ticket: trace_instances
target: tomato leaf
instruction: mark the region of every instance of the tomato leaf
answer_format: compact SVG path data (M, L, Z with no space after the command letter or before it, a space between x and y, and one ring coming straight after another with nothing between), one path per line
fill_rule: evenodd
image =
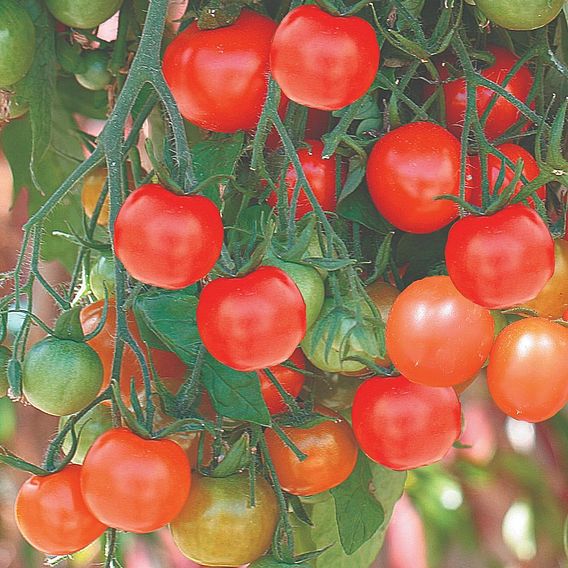
M370 492L370 487L372 478L368 460L360 453L354 470L348 479L337 487L330 490L335 502L336 518L341 544L346 554L351 555L363 545L374 534L384 521L385 514L381 505Z
M338 202L342 201L356 190L364 179L366 170L366 164L359 155L356 155L349 160L349 171L345 182L338 198Z
M390 225L378 212L373 203L367 190L364 187L360 187L348 195L338 204L337 213L342 217L351 221L359 223L372 230L381 234L385 235L393 229Z
M329 258L311 257L303 258L303 262L312 266L328 271L342 270L348 266L353 265L357 262L352 259L335 259Z
M250 435L245 432L232 446L221 462L217 466L212 473L212 477L227 477L241 471L249 466L250 462Z

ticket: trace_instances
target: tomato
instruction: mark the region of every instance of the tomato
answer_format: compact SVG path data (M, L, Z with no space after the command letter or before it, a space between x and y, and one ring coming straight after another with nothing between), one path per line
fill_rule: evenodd
M264 265L275 266L288 274L300 290L306 306L306 327L310 328L316 320L322 308L325 295L325 289L323 281L317 269L311 266L299 264L295 262L291 262L283 261L274 256L269 256L264 261Z
M369 157L366 174L370 195L378 211L390 222L401 230L416 233L430 233L443 227L458 217L458 206L449 200L434 200L443 194L459 195L461 146L459 141L445 129L433 123L415 122L400 127L383 136L374 146Z
M44 476L31 476L21 487L15 500L15 515L18 528L26 540L38 550L51 555L68 555L82 549L101 536L107 527L97 520L88 509L81 493L80 484L81 466L70 464L58 472Z
M526 318L515 322L506 327L498 337L492 350L487 373L488 386L492 397L499 408L508 415L519 420L538 422L548 419L558 412L568 401L568 330L560 325L542 318Z
M86 215L90 218L93 216L95 209L107 178L107 167L101 166L92 170L84 177L81 198L82 205ZM109 198L107 194L100 211L97 223L102 226L108 225L109 217Z
M78 437L78 445L75 453L71 461L77 464L82 464L87 452L97 438L102 434L113 427L112 411L108 405L100 404L92 409L75 423L75 431ZM70 432L65 438L62 447L63 451L68 454L72 447L72 437ZM61 431L69 419L68 417L60 417L59 430Z
M555 263L554 274L535 298L523 304L523 306L536 311L540 316L555 319L561 318L564 311L568 309L568 241L561 239L554 240L555 246Z
M190 466L187 456L178 444L167 439L153 440L142 439L123 427L107 431L96 440L86 455L81 476L81 488L88 507L99 520L114 528L137 533L151 532L171 522L181 510L189 494L191 481Z
M330 410L339 411L351 408L355 393L360 384L360 380L354 377L327 373L323 375L311 378L305 387L307 398L312 394L317 403L330 409Z
M200 30L195 22L176 37L166 50L163 61L163 72L182 115L191 122L203 128L219 132L230 132L253 129L258 122L267 93L267 79L270 46L276 27L275 22L256 12L244 9L233 24L213 30Z
M46 0L47 7L54 17L62 23L74 28L85 29L89 29L94 28L108 19L119 10L122 4L123 0Z
M531 300L541 291L554 272L554 246L552 238L546 225L535 211L521 204L509 206L490 216L470 216L459 220L450 230L445 252L448 273L459 292L477 304L494 309L508 308Z
M442 459L459 437L461 429L461 406L455 391L449 387L440 387L434 388L409 382L404 376L393 378L374 377L364 382L356 393L352 412L354 433L361 448L369 458L391 469L404 470L425 466Z
M9 348L5 347L7 346L0 345L0 397L3 397L7 395L9 389L9 385L7 373L7 366L12 354Z
M10 87L24 77L31 67L35 51L35 27L26 9L17 0L3 0L0 6L0 88Z
M313 140L305 140L309 147L298 149L298 157L307 180L317 200L324 211L335 211L337 199L336 194L336 160L335 155L325 160L322 156L324 146L321 141ZM302 186L297 202L295 214L296 221L312 210L313 208ZM298 178L295 168L290 163L285 176L285 183L288 195L288 203L291 203L293 194ZM268 197L269 206L276 207L278 201L276 192L272 192Z
M529 3L524 0L476 0L476 4L483 14L494 23L509 30L532 30L544 26L557 17L565 4L565 0L532 0Z
M494 321L490 311L475 304L461 295L447 276L432 276L414 282L401 293L394 303L386 328L386 339L387 351L394 365L411 381L430 386L452 386L468 380L478 372L487 358L494 340Z
M284 443L273 430L269 429L265 431L266 443L278 477L283 489L295 495L307 496L317 494L337 486L347 479L354 469L357 459L358 451L353 434L348 422L335 412L324 407L318 406L314 409L319 413L334 418L330 421L325 421L308 428L290 427L282 427L289 439L308 457L301 462L296 456Z
M313 5L296 7L286 15L276 30L270 52L270 66L274 78L288 98L302 105L322 110L338 110L354 102L365 94L373 82L378 70L380 51L375 31L369 23L356 16L336 17Z
M0 123L6 123L21 117L29 111L29 103L25 98L10 90L4 90L0 92Z
M23 391L28 401L35 407L48 414L59 416L72 414L82 409L96 397L101 387L103 378L103 366L97 353L87 344L70 340L48 337L35 344L25 355L23 366Z
M224 566L237 567L253 561L264 553L270 546L279 515L278 503L272 487L263 477L257 477L255 482L254 507L249 502L250 484L248 474L241 473L222 478L204 477L197 474L193 475L191 493L182 511L171 524L171 530L175 542L182 553L195 562L209 566Z
M112 80L112 75L108 69L109 62L109 58L105 53L98 51L89 51L82 58L83 69L81 73L77 73L75 76L78 83L87 89L96 91L104 89Z
M275 414L286 412L288 407L279 393L277 389L264 371L256 371L259 377L261 389L261 393L270 413ZM305 379L303 374L290 368L279 365L269 369L286 392L296 398L302 389ZM290 362L300 369L305 369L305 359L300 349L297 349L290 358Z
M307 331L304 339L301 344L302 350L311 363L323 371L334 373L356 373L366 369L365 363L355 360L349 360L350 357L360 357L372 360L382 360L379 350L381 341L377 330L372 330L360 326L356 329L357 320L354 315L344 312L337 314L338 322L335 318L330 319L329 315L336 308L333 298L326 298L317 322ZM360 307L365 317L371 317L371 309L363 302ZM331 340L330 347L328 350L328 339L331 333Z
M449 73L446 66L442 65L439 69L440 79L444 81L443 86L445 100L446 120L450 131L457 136L461 137L466 107L466 84L463 78L448 81ZM488 116L484 129L486 136L490 139L494 139L500 136L516 123L522 116L516 107L502 97L498 97ZM518 60L513 53L503 48L490 45L487 49L495 56L495 63L480 72L482 76L502 86L507 75ZM533 81L532 75L527 66L523 65L504 87L507 92L521 101L526 103ZM477 90L476 104L478 115L481 117L494 95L494 91L481 85Z
M241 278L220 278L207 284L201 294L197 308L197 326L203 343L209 352L222 363L239 371L250 371L278 365L289 358L302 340L306 331L306 308L302 295L293 280L283 271L277 267L263 266Z
M219 211L212 201L202 196L177 195L156 184L146 184L131 193L122 206L116 219L114 235L114 246L116 254L131 275L142 282L167 289L182 289L204 277L213 267L219 258L223 241L223 225Z
M523 174L529 182L536 178L540 174L540 169L535 159L530 153L520 146L512 143L507 143L496 147L500 151L515 164L521 159L523 160ZM470 184L471 190L469 201L473 204L478 206L482 206L482 190L481 186L482 180L481 167L479 157L475 156L470 158L470 172L472 176L472 180ZM487 157L487 172L489 183L489 191L491 195L495 191L503 162L494 155L490 153ZM514 178L514 170L505 165L505 175L498 191L498 194L511 183ZM542 186L535 191L542 200L546 200L546 186ZM519 181L516 186L513 195L517 195L524 185L522 181Z
M104 300L106 293L110 297L114 296L116 284L115 275L115 267L114 258L102 255L92 268L89 277L90 290L97 300Z

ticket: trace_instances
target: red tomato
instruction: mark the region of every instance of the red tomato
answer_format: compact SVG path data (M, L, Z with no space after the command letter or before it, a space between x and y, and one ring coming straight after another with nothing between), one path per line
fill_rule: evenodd
M141 438L124 428L108 430L96 440L85 457L81 477L81 489L88 507L97 518L109 526L126 531L138 533L152 532L172 521L181 510L189 494L191 477L188 458L180 446L171 440L149 440Z
M166 50L163 61L163 72L182 115L191 122L203 128L219 132L232 132L251 129L256 126L267 94L267 76L269 69L269 52L276 25L272 20L256 12L244 9L233 24L212 30L199 30L196 21L176 37Z
M222 363L239 371L258 370L280 364L289 358L302 340L306 331L306 308L302 295L293 280L283 271L275 267L261 267L241 278L220 278L207 284L201 294L197 308L197 325L203 343L209 352Z
M81 465L69 464L59 472L45 476L32 476L22 485L16 498L15 507L16 522L20 531L26 540L37 549L49 555L67 555L81 550L103 534L107 527L94 517L87 507L81 493L80 485Z
M296 7L288 13L277 28L270 52L270 66L274 78L289 99L306 106L323 110L338 110L350 104L364 95L372 84L378 70L380 51L375 32L369 23L357 16L343 17L333 16L314 5Z
M402 376L394 378L375 377L365 381L358 389L354 400L352 413L354 433L361 448L369 458L391 469L404 470L425 466L440 460L450 449L459 436L461 429L461 406L455 391L449 387L440 387L434 388L413 383Z
M490 216L472 216L463 218L453 225L449 233L445 254L448 272L455 286L465 297L482 306L493 309L501 309L521 304L534 298L542 289L553 274L555 265L553 240L545 223L535 211L521 204L509 206Z
M147 184L132 192L122 206L117 217L114 230L114 248L117 256L131 275L142 282L167 289L179 289L189 286L205 276L213 267L220 255L223 239L223 225L219 211L214 203L206 197L177 195L156 184Z
M468 380L480 370L488 356L494 340L494 321L490 311L475 304L462 296L447 276L432 276L414 282L403 291L394 302L386 327L386 349L394 365L411 381L430 386L452 386Z
M564 321L568 321L568 309L563 313L562 318Z
M305 140L309 147L298 149L298 157L310 186L322 208L326 211L335 211L337 199L336 194L336 160L335 155L326 160L322 156L324 146L321 141L313 140ZM298 219L314 209L302 187L298 198L295 218ZM294 166L290 163L285 176L285 182L288 194L288 201L291 201L298 177ZM274 208L277 204L277 194L273 192L268 196L268 203Z
M284 390L293 397L297 397L302 389L305 379L303 374L290 368L279 365L269 369L274 375ZM256 371L259 377L262 396L271 414L277 414L287 411L288 407L278 391L264 371ZM297 349L290 358L291 363L301 369L305 369L305 359L301 350Z
M529 182L539 176L540 169L534 157L527 151L519 145L510 143L506 143L496 147L500 151L515 164L521 159L523 160L523 174ZM470 172L472 179L470 184L471 190L469 201L473 204L478 206L482 206L481 169L481 164L478 156L472 156L470 159ZM495 191L500 172L503 162L494 155L490 153L487 158L487 172L489 183L489 191L491 195ZM505 175L498 194L511 183L514 177L514 170L508 166L505 166ZM546 199L546 186L541 186L536 192L539 197L544 200ZM522 181L519 181L516 186L513 195L517 195L524 185Z
M568 329L558 324L542 318L527 318L516 321L505 328L498 337L492 350L487 371L487 379L490 392L495 402L503 412L518 420L538 422L548 419L558 412L568 401Z
M442 228L458 216L458 206L449 200L435 200L436 197L446 194L459 195L461 146L458 140L443 128L435 124L426 122L415 122L400 127L383 136L374 146L369 157L366 174L370 194L377 209L387 220L401 230L416 233L429 233Z
M448 129L457 136L461 137L466 107L466 84L463 77L443 83ZM489 139L494 139L501 135L517 122L523 116L516 108L502 97L498 97L496 102L489 114L484 130L486 135ZM506 49L491 45L488 49L495 57L495 63L480 72L482 76L500 85L518 60L514 54ZM533 81L533 77L527 66L523 65L508 82L504 88L509 93L521 101L526 103ZM493 97L494 91L487 87L481 86L477 89L477 111L480 118ZM443 64L439 69L441 81L446 81L450 74Z

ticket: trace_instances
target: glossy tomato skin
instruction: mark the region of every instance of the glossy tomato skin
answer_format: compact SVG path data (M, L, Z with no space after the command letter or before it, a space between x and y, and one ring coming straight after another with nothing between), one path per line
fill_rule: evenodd
M283 427L284 432L307 457L304 461L300 461L296 456L284 443L273 430L269 429L265 432L267 446L279 480L284 490L294 495L307 496L317 494L337 486L347 479L355 467L358 451L351 427L340 415L329 409L319 406L315 409L319 413L332 417L333 421L325 421L309 428Z
M336 160L335 155L325 160L322 156L324 146L322 142L317 140L306 140L307 148L298 149L298 157L307 180L317 200L324 211L335 211L337 201L336 192ZM298 199L295 214L296 221L312 210L314 210L305 192L302 187ZM288 202L291 202L294 191L298 178L295 168L290 165L285 176L285 183L288 194ZM268 198L268 203L273 207L277 206L277 195L273 191Z
M454 389L447 387L431 387L415 384L402 376L394 378L374 377L364 382L359 388L355 396L352 413L354 433L361 448L370 459L394 470L405 470L425 466L440 460L449 451L461 433L461 405Z
M86 175L83 181L83 186L81 194L82 205L86 215L90 218L93 216L96 206L107 178L107 171L106 167L100 167L94 169ZM107 194L99 213L97 220L98 225L108 226L109 216L109 199Z
M302 105L322 110L338 110L350 104L365 94L375 78L379 66L380 51L375 32L369 23L356 16L334 16L313 5L296 7L286 15L276 30L270 53L270 66L274 78L288 98Z
M261 14L245 9L233 24L213 30L200 30L195 22L176 37L166 50L163 61L163 72L182 115L192 123L209 130L228 133L240 130L250 130L256 126L266 97L270 46L277 24Z
M554 416L568 401L568 330L560 325L542 318L525 318L508 325L498 337L491 353L487 374L489 390L495 402L503 412L516 419L532 422L539 422Z
M26 540L38 550L51 555L67 555L81 550L103 534L107 527L94 517L87 507L81 493L80 485L81 467L71 463L57 473L45 476L32 476L22 485L16 498L15 507L16 522L20 531Z
M414 233L429 233L444 227L458 216L458 206L449 200L435 200L435 198L445 194L459 195L460 163L461 146L459 141L445 129L433 123L415 122L400 127L383 136L374 146L369 157L366 175L370 194L376 208L385 218L399 229Z
M195 562L208 566L239 567L255 560L263 554L270 546L278 518L278 503L272 487L263 477L257 477L255 484L255 507L250 506L249 500L250 486L248 474L241 473L222 478L205 477L194 473L192 481L192 491L182 511L171 524L171 529L174 540L182 553Z
M303 374L290 368L280 365L269 369L285 391L293 397L296 398L300 393L304 384L305 378ZM288 407L281 396L277 389L264 371L256 371L260 381L261 393L264 400L270 413L275 414L281 413L287 411ZM301 349L296 349L290 358L290 362L300 369L305 369L306 362Z
M58 21L68 26L81 29L89 29L94 28L108 19L117 12L122 4L123 0L46 0L46 4L49 10Z
M546 225L534 210L521 204L508 206L493 215L465 217L454 224L450 230L445 252L448 273L459 292L477 304L492 309L500 309L518 305L534 298L543 288L554 272L554 243Z
M514 30L532 30L544 26L557 17L565 3L565 0L532 0L529 3L524 0L477 0L476 4L486 17L496 24L507 29Z
M132 192L122 206L117 217L114 229L114 246L116 254L130 274L142 282L167 289L179 289L189 286L207 274L213 267L220 255L223 239L223 225L219 211L214 203L206 197L175 195L158 184L147 184Z
M220 278L209 283L202 291L197 308L197 324L200 336L209 353L222 363L236 370L250 371L278 365L290 357L306 333L306 308L302 295L293 280L281 269L274 267L261 267L241 278Z
M494 321L489 310L475 304L461 295L447 276L432 276L414 282L403 291L394 302L386 328L386 341L387 351L393 363L406 378L414 382L430 386L445 387L461 383L469 379L479 371L487 358L494 340Z
M110 61L108 56L104 52L96 51L92 51L85 54L82 59L84 67L81 73L75 75L78 83L89 90L96 91L104 89L111 82L113 77L108 68Z
M189 494L191 481L190 466L187 456L178 444L167 439L150 440L142 439L123 427L107 431L101 435L90 448L85 458L81 475L81 489L88 507L101 522L118 529L136 533L147 533L158 529L172 521L181 510Z
M523 174L529 182L535 179L540 173L540 169L535 159L529 152L519 145L511 143L506 143L496 147L515 164L522 158L523 164ZM481 164L478 156L472 156L470 159L470 173L472 177L470 185L471 188L469 202L477 206L482 206L482 190L481 186L482 180ZM493 154L487 155L487 172L489 183L489 191L490 195L494 193L497 187L497 183L503 162ZM514 178L514 170L508 166L505 166L505 175L499 189L498 194L511 183ZM536 192L540 199L546 200L546 186L541 186ZM519 181L516 186L513 195L517 195L524 185L522 181Z

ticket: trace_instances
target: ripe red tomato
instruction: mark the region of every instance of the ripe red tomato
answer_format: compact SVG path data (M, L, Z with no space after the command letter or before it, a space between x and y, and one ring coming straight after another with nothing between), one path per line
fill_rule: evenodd
M404 470L425 466L440 460L450 449L459 436L461 429L461 406L456 393L451 387L440 387L434 388L413 383L402 376L394 378L375 377L365 381L359 388L355 396L352 413L354 433L361 448L369 458L391 469Z
M439 69L441 81L448 81L443 84L448 129L457 136L461 136L466 108L466 83L462 77L448 82L449 74L447 67L441 65ZM486 135L489 139L494 139L501 135L517 122L522 116L516 107L501 97L498 97L496 102L489 114L484 130ZM495 63L482 71L480 75L502 86L505 78L518 60L514 54L506 49L495 46L489 46L488 50L495 56ZM527 66L523 65L508 82L504 88L509 93L521 101L526 103L533 81L532 75ZM477 90L477 115L482 116L494 94L492 90L481 85Z
M310 186L322 208L326 211L335 211L337 199L336 194L336 160L335 155L325 160L322 156L324 146L322 142L317 140L305 140L309 147L298 149L298 157ZM314 209L302 187L299 195L295 214L295 218L299 219ZM298 178L295 168L290 163L285 176L285 184L287 189L289 204L291 201ZM277 204L277 195L273 191L268 198L268 203L274 208Z
M57 473L44 476L31 476L21 487L16 498L15 507L16 522L20 531L26 540L37 549L49 555L67 555L81 550L103 534L107 527L94 517L87 507L81 493L80 483L81 465L70 464Z
M403 375L414 382L430 386L452 386L468 380L480 370L488 356L494 340L494 321L489 310L475 304L461 295L447 276L432 276L414 282L403 291L394 302L386 327L386 348L391 360Z
M558 412L568 401L568 329L558 324L542 318L525 318L510 324L499 335L492 350L487 371L487 379L490 392L495 402L503 412L518 420L538 422L548 419Z
M500 151L515 164L521 159L523 160L523 174L529 182L539 176L540 169L534 157L522 147L516 144L508 143L496 147ZM473 204L478 206L482 206L481 171L481 164L478 156L473 156L469 158L470 168L469 172L472 177L470 185L471 189L469 201ZM491 195L495 191L501 168L503 162L494 155L490 153L487 158L487 172L489 183L489 191ZM498 192L500 194L502 190L511 183L514 177L514 170L508 166L505 166L505 176ZM546 186L541 186L536 192L539 197L544 200L546 199ZM517 195L524 185L522 181L519 181L516 186L513 195Z
M132 192L122 206L117 217L114 229L114 247L117 256L131 275L142 282L167 289L179 289L189 286L205 276L213 267L220 255L223 241L223 225L219 211L214 203L206 197L177 195L156 184L147 184Z
M277 24L259 13L245 9L233 24L212 30L200 30L196 21L176 37L166 50L163 61L163 72L182 115L191 122L203 128L219 132L232 132L251 129L256 126L266 97L270 47Z
M460 165L461 144L457 139L441 126L426 122L415 122L400 127L383 136L374 146L369 157L366 174L370 194L377 209L387 220L401 230L416 233L429 233L442 228L458 216L458 206L449 200L435 200L436 197L446 194L459 195Z
M222 363L239 371L258 370L280 364L291 356L306 333L306 308L302 295L293 280L278 267L261 267L241 278L220 278L207 284L201 294L197 308L197 325L202 341L209 352Z
M280 365L269 369L286 392L295 398L299 395L304 384L305 378L303 374L290 368ZM259 377L262 396L271 414L277 414L287 411L288 407L278 391L264 371L256 371ZM305 369L305 359L301 350L297 349L290 358L290 362L300 369Z
M274 78L288 98L305 106L323 110L338 110L350 104L365 94L375 78L379 66L380 51L375 32L369 23L358 17L333 16L314 5L296 7L288 13L277 28L270 52L270 66Z
M189 494L191 478L188 458L180 446L171 440L149 440L141 438L124 428L108 430L96 440L85 457L81 475L81 489L88 507L99 520L111 527L130 532L141 533L151 532L171 522L181 510Z
M358 451L351 427L340 415L325 407L317 406L315 411L334 418L334 421L325 421L309 428L283 427L284 432L307 457L304 461L300 461L296 456L270 428L265 433L267 446L279 480L284 490L295 495L309 496L317 494L337 486L347 479L355 467Z
M555 265L553 240L545 223L534 210L521 204L509 206L490 216L471 216L463 218L453 225L449 233L445 254L448 272L455 286L465 297L482 306L493 309L501 309L521 304L534 298L542 289L553 274Z

